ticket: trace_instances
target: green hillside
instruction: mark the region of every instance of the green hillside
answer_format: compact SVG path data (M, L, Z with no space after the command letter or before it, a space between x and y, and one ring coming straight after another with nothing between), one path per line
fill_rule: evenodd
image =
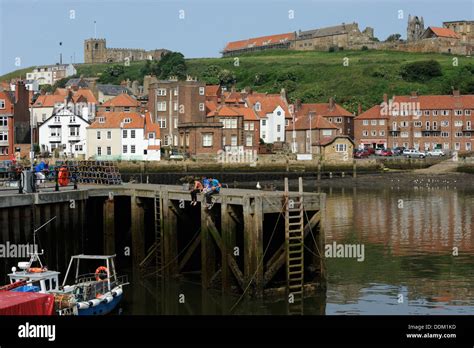
M216 83L223 75L226 82L235 79L236 88L252 87L254 91L274 93L278 93L282 87L286 89L290 100L300 99L304 102L326 102L330 96L335 97L336 101L352 111L356 111L358 102L362 104L364 110L381 101L383 93L394 94L408 94L412 91L417 91L421 94L438 94L451 93L452 87L460 88L463 93L474 93L474 63L470 57L455 57L450 55L427 53L411 53L391 51L374 51L304 52L275 50L239 56L238 58L211 58L187 59L186 63L189 74L210 83ZM438 61L441 67L442 76L436 76L423 82L404 80L400 74L405 64L432 59ZM117 76L113 76L111 82L118 83L126 78L143 80L144 62L135 62L125 68ZM112 64L83 65L77 65L78 74L90 77L103 75L104 70ZM458 59L457 66L453 61L453 57ZM347 66L343 65L345 57Z

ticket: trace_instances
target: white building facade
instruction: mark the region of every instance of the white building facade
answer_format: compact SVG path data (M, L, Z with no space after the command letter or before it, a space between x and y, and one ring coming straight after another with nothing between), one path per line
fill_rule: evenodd
M39 126L39 145L42 152L54 153L56 150L60 155L73 158L86 156L87 150L87 129L89 122L66 107L57 110L56 112Z
M273 111L260 118L260 137L265 143L284 142L285 138L286 116L285 110L281 106L277 106ZM258 103L254 106L256 111L258 111L259 104Z

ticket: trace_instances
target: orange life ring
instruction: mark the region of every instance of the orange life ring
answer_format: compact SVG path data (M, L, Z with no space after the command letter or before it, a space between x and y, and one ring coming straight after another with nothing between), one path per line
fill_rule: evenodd
M58 182L60 186L67 186L69 183L69 177L67 168L63 166L59 169L58 178Z
M101 266L97 268L95 272L95 276L97 281L101 281L102 280L100 276L100 275L104 273L103 272L104 270L106 274L108 274L108 270L105 266Z
M28 272L33 273L40 273L44 271L42 268L30 268L29 267Z

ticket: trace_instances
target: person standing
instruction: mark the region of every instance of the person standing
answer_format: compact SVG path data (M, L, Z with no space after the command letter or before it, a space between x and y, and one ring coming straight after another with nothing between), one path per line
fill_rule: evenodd
M203 191L203 185L198 179L194 180L194 185L191 192L191 206L195 206L197 203L197 194Z

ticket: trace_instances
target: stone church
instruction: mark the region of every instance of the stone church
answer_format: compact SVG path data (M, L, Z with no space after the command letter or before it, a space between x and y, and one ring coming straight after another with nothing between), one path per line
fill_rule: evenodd
M96 39L93 38L84 40L84 61L86 64L101 63L124 62L128 60L130 62L134 61L153 60L161 60L162 55L171 51L164 49L158 49L147 51L143 49L115 48L107 48L105 39Z

